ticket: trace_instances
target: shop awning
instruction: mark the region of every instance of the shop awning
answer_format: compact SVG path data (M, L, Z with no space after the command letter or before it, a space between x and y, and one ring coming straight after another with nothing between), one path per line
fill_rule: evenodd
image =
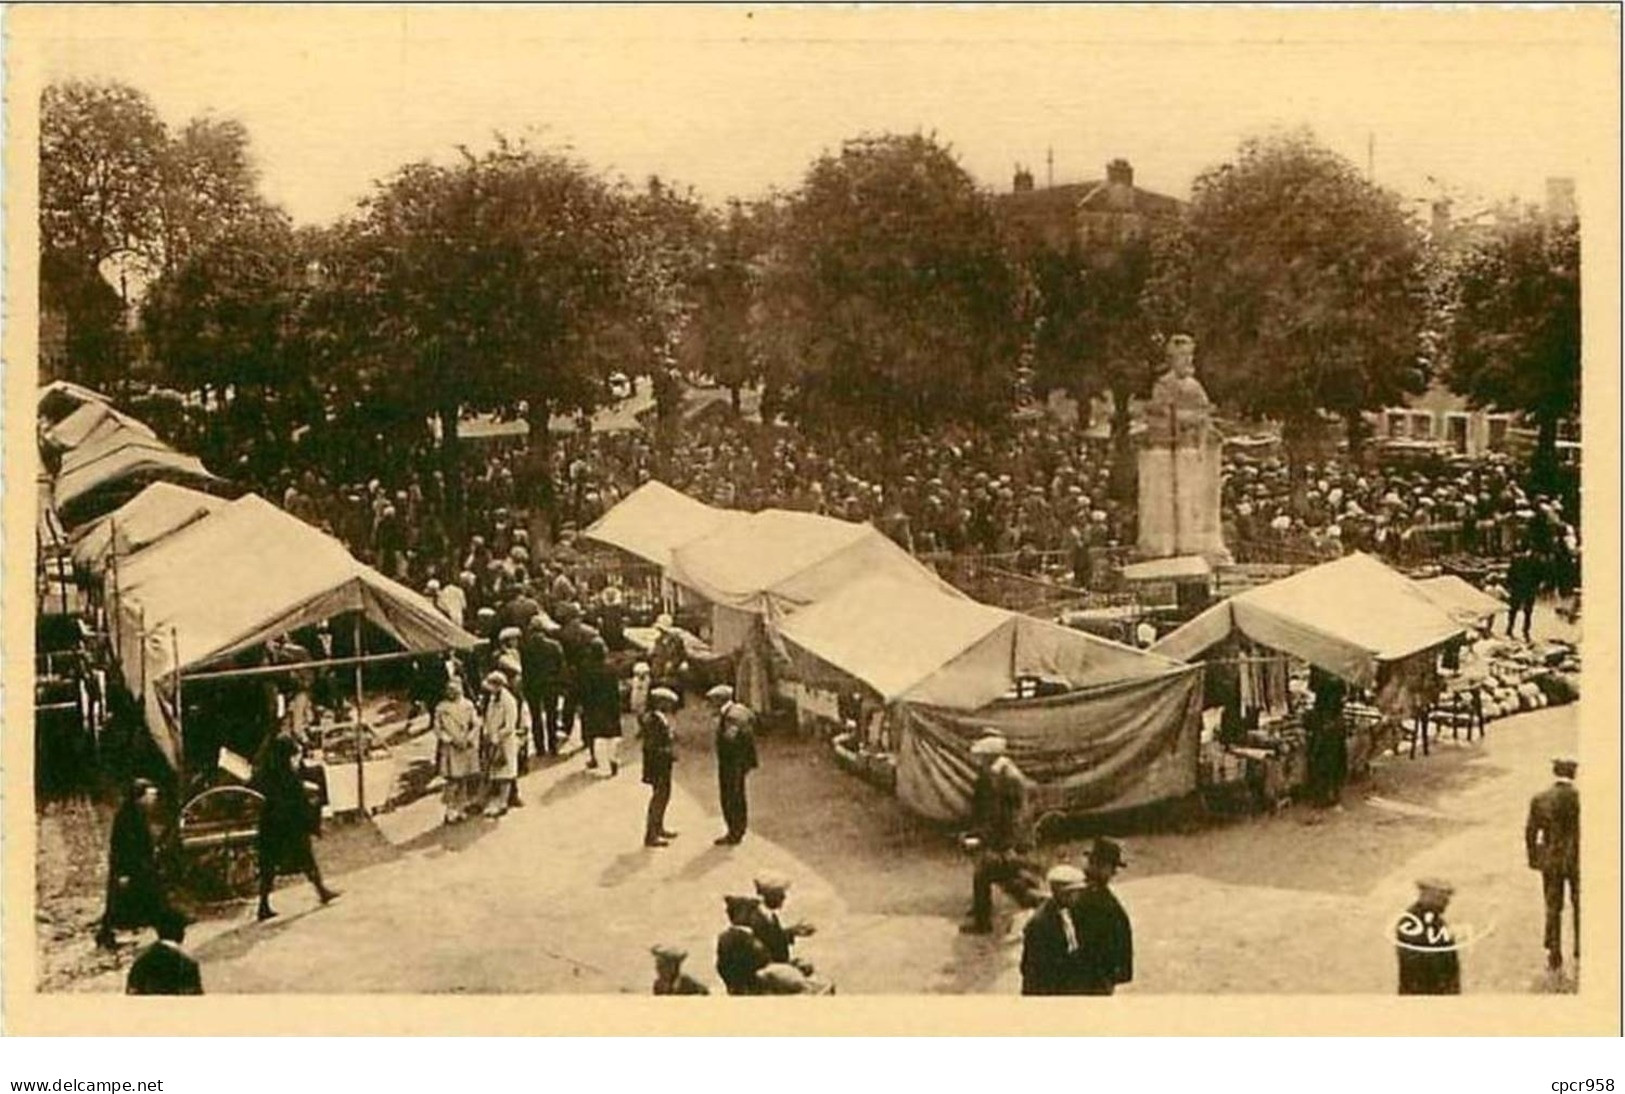
M67 381L60 380L49 383L40 389L37 405L39 419L46 424L58 423L87 403L108 403L105 396L89 388Z
M1156 559L1126 565L1120 570L1124 579L1133 582L1147 582L1209 579L1213 573L1211 564L1201 556L1181 556L1172 558Z
M151 428L139 420L103 402L94 401L84 403L54 426L45 431L44 438L47 444L59 450L71 450L116 430L123 429L156 440L156 435Z

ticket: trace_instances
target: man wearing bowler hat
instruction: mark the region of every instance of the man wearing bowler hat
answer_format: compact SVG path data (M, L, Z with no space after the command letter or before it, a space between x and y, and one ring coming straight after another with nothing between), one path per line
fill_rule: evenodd
M1416 901L1402 914L1396 926L1395 939L1399 978L1398 992L1402 995L1460 995L1460 966L1456 940L1443 916L1453 894L1453 887L1446 881L1436 878L1423 878L1416 883L1418 894Z
M1133 978L1133 941L1131 921L1109 886L1119 869L1128 866L1122 848L1114 839L1097 838L1089 850L1084 869L1085 883L1073 906L1072 915L1077 935L1079 965L1076 995L1112 995L1118 985L1131 982Z
M1554 785L1534 796L1530 803L1525 835L1529 867L1542 873L1545 908L1544 946L1547 951L1549 967L1555 969L1562 966L1562 918L1565 890L1572 905L1574 922L1573 953L1578 959L1580 938L1579 831L1580 804L1578 792L1573 781L1577 772L1577 761L1563 756L1553 761Z

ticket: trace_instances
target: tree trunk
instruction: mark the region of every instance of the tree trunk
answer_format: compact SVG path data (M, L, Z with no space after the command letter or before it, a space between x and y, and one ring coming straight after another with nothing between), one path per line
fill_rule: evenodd
M562 518L552 475L553 438L550 429L552 410L550 402L544 398L533 397L528 401L527 418L529 437L527 456L524 466L524 484L523 503L529 514L540 514L545 521L550 541L556 541L559 534Z
M1351 463L1358 464L1363 456L1365 446L1371 434L1371 427L1360 410L1350 410L1344 412L1344 418L1348 449L1348 456Z
M446 488L445 500L448 529L454 542L461 544L466 541L467 525L460 453L460 407L453 405L441 406L437 414L441 429L439 455Z
M1111 422L1111 465L1109 479L1109 492L1113 498L1124 501L1131 499L1137 489L1131 433L1131 389L1126 385L1111 388L1113 403Z
M1553 494L1558 492L1559 483L1557 447L1558 415L1549 411L1543 410L1537 413L1537 443L1531 462L1529 487L1533 492Z
M733 412L737 416L742 415L742 406L741 385L737 384L731 384L729 388Z

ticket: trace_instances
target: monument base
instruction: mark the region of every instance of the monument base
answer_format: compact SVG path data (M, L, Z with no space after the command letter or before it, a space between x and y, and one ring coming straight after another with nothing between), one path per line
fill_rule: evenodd
M1201 556L1214 566L1230 565L1232 560L1223 542L1221 519L1221 449L1216 440L1204 445L1146 446L1138 451L1138 554L1143 558L1166 558L1191 555Z

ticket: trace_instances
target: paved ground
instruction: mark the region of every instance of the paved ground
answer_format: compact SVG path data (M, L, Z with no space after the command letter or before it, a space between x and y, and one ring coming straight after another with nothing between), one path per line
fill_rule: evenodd
M607 782L589 776L579 755L525 778L526 807L501 820L440 829L434 801L424 801L334 835L318 847L345 898L318 909L306 885L290 881L276 898L285 915L267 925L254 924L246 904L226 918L199 923L190 938L211 992L639 992L647 990L650 943L670 940L690 947L692 971L715 984L710 943L722 923L721 894L748 887L756 870L770 866L796 879L790 908L821 927L801 948L846 993L1015 992L1018 948L1012 941L962 937L955 928L968 898L968 867L947 838L906 814L891 799L846 775L809 741L764 740L764 767L753 783L754 834L738 849L710 845L719 828L706 726L696 717L682 723L684 756L669 823L683 834L670 849L646 850L638 842L645 792L634 765ZM1483 744L1443 747L1427 760L1388 759L1340 812L1289 809L1278 816L1215 823L1196 833L1128 836L1132 864L1117 887L1136 924L1138 991L1155 993L1392 992L1395 968L1386 932L1420 873L1444 873L1461 888L1452 918L1488 934L1463 958L1467 992L1563 990L1541 972L1539 881L1524 865L1520 836L1526 798L1546 782L1546 757L1576 744L1575 706L1503 719ZM81 980L83 990L118 990L116 971ZM1050 848L1052 858L1076 853L1076 846Z

